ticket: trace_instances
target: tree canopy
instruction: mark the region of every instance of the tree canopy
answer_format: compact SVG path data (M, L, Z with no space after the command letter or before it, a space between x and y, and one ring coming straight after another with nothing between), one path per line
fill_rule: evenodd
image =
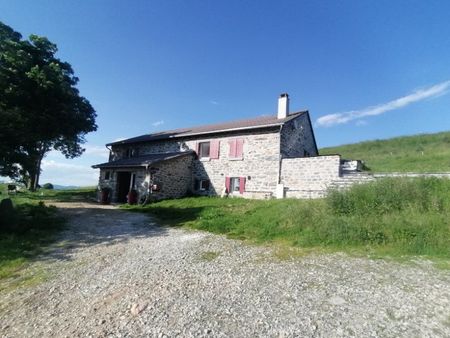
M31 35L27 41L17 32L0 21L0 175L7 176L15 179L20 178L32 189L37 188L41 167L41 162L46 153L53 149L59 151L68 158L73 158L81 155L84 150L81 145L85 142L85 135L97 129L95 111L87 99L81 96L76 86L79 80L75 75L70 64L62 61L55 56L58 47L43 36Z

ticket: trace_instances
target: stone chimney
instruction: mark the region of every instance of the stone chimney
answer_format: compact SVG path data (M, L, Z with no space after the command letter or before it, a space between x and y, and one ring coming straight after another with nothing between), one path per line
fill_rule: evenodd
M287 117L289 113L289 97L287 93L282 93L284 94L281 94L278 100L278 113L277 115L278 119L282 119Z

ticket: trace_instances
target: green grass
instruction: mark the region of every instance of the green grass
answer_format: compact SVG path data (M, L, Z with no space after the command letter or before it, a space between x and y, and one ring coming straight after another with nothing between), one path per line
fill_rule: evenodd
M203 252L200 256L201 260L208 262L215 260L220 254L220 252L210 251L206 251L208 252Z
M332 192L326 199L312 200L256 200L197 197L163 201L144 206L132 206L126 208L155 215L162 224L204 230L258 243L274 243L287 247L327 250L338 250L386 257L417 256L450 259L450 180L430 178L408 179L396 178L380 180L369 184L356 186L345 192Z
M416 135L412 136L400 137L384 140L377 140L320 149L320 155L333 154L339 154L346 159L359 159L364 160L367 167L373 172L450 172L450 132L440 132L442 133Z
M6 287L4 281L9 280L14 280L13 285L19 284L23 285L41 278L38 276L23 276L22 272L29 262L45 251L54 241L59 231L63 228L64 220L58 215L55 207L44 205L42 201L54 200L55 201L78 201L87 200L95 195L95 188L86 188L75 190L66 190L62 191L52 190L42 190L33 193L25 191L14 194L8 196L6 185L0 184L0 200L9 197L12 199L14 206L14 212L8 217L8 221L5 221L5 215L0 215L4 219L0 221L0 290ZM13 228L9 229L10 225L14 224ZM11 282L7 284L11 287Z
M35 204L41 201L55 201L59 202L82 201L87 201L92 200L96 198L96 187L84 187L76 189L64 190L51 190L41 189L36 192L31 192L24 189L19 191L15 194L7 195L7 185L3 184L0 184L0 199L8 197L12 199L15 204L30 203Z

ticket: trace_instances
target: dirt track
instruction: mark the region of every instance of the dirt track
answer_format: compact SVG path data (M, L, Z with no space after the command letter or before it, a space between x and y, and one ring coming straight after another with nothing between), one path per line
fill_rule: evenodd
M327 255L311 255L287 261L277 261L271 249L251 246L206 233L156 227L145 215L120 211L113 207L81 203L59 203L58 205L69 218L69 227L61 236L59 244L48 254L41 257L27 269L27 273L44 270L49 278L40 284L0 293L0 332L2 337L146 336L275 337L349 337L450 337L450 272L436 269L426 262L408 265L384 261L349 257L341 254Z

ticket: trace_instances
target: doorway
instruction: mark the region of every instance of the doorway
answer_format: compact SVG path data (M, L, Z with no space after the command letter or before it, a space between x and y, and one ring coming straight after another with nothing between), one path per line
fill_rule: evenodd
M127 201L127 195L130 189L131 177L132 176L131 172L118 172L117 185L117 202L122 203L126 203Z

